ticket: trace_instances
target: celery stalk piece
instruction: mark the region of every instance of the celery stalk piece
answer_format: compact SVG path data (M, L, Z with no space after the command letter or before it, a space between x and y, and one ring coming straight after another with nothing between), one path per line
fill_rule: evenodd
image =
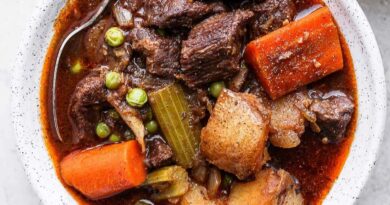
M189 189L189 179L187 171L183 168L179 166L170 166L168 167L164 167L153 172L148 175L144 185L149 185L159 190L159 192L152 195L153 200L162 200L179 197L185 194Z
M200 131L197 126L191 126L190 119L192 115L186 98L180 85L176 84L172 84L150 94L150 103L156 118L161 128L163 134L174 153L174 158L178 164L185 168L191 168L199 145L199 137Z

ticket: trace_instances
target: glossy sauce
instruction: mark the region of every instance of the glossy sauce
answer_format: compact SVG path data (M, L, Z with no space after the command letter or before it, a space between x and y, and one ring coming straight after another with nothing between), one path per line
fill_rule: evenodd
M301 145L293 149L284 149L270 148L270 153L273 160L281 167L287 170L299 180L301 185L301 190L305 198L306 204L319 204L325 197L341 170L348 155L351 144L353 140L357 116L357 109L355 109L354 115L349 127L346 139L342 143L323 145L321 140L308 130L304 134ZM58 174L58 163L63 157L73 150L94 145L98 141L93 141L86 144L76 146L67 140L64 144L58 140L53 127L51 100L52 68L54 67L55 55L63 38L79 24L89 17L100 0L85 0L83 1L71 1L76 5L67 5L60 14L55 24L55 34L48 50L42 75L40 96L41 121L46 143ZM57 110L58 118L61 134L63 138L71 139L72 132L72 128L68 118L67 111L70 98L78 81L82 79L88 72L78 75L71 75L66 60L61 63L57 87L58 99ZM354 70L351 56L347 44L342 37L342 42L345 68L340 72L338 72L310 86L323 90L342 90L352 96L357 106L357 94ZM148 196L148 190L131 190L114 197L107 199L93 202L86 199L74 189L67 187L68 191L82 204L132 204L139 199ZM70 61L73 58L83 56L83 48L82 40L85 33L81 33L79 38L75 38L70 44L69 48L65 52L64 56L70 56ZM297 0L298 11L306 11L316 5L321 4L321 0ZM94 67L87 62L84 62L89 69ZM61 180L61 176L57 177Z

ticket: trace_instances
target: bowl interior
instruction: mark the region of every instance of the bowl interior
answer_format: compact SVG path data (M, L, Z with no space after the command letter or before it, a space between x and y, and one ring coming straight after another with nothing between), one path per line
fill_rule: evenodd
M383 134L386 114L386 97L384 75L382 62L374 35L364 14L356 1L324 0L330 8L346 39L352 53L358 84L359 110L358 123L354 141L347 161L339 177L326 198L323 204L353 204L364 184L374 163L376 154ZM43 139L39 117L39 88L40 78L46 51L53 33L52 27L54 20L66 1L42 0L34 11L33 16L26 31L24 40L21 44L14 68L12 93L13 97L13 122L17 135L17 144L24 167L31 183L44 204L76 204L57 178Z

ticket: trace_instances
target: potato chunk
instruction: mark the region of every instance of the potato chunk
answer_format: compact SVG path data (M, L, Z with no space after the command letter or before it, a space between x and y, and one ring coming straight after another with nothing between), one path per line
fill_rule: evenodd
M307 94L307 90L302 90L283 97L277 100L272 102L271 106L272 108L272 112L270 120L270 134L269 138L272 145L282 148L293 148L298 146L301 142L300 138L305 131L305 124L306 120L303 114L304 111L308 109L312 101Z
M208 197L207 190L205 187L195 184L192 184L189 191L183 196L181 201L180 204L181 205L221 205L225 204L223 199L211 199Z
M298 191L298 187L291 175L287 172L281 169L280 170L276 170L272 168L268 168L261 171L256 175L256 179L253 181L245 183L238 183L234 184L229 197L228 201L228 205L240 205L242 204L249 205L300 205L304 203L303 197Z
M209 162L221 169L234 174L240 179L244 179L260 170L264 162L265 145L268 138L269 122L269 111L254 95L238 93L225 89L218 99L207 125L201 132L201 152Z

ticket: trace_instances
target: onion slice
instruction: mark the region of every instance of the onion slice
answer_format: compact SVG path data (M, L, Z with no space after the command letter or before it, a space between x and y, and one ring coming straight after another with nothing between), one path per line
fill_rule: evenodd
M134 20L133 15L128 9L124 8L122 4L119 1L115 3L113 7L113 13L116 20L120 27L131 28L134 26Z

